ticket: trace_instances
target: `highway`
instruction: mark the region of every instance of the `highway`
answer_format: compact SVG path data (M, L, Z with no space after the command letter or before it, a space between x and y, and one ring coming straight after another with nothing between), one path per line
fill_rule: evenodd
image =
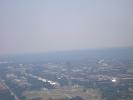
M7 86L3 80L3 83L7 89L8 89L12 96L13 95L15 98L15 100L22 100L20 99L19 99L15 93L10 89L11 88Z

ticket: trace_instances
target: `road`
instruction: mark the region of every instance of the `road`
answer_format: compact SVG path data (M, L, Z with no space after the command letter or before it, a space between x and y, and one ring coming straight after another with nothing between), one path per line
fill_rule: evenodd
M3 83L7 89L8 89L12 96L13 95L15 98L15 100L20 100L17 96L10 88L10 87L7 86L3 80Z

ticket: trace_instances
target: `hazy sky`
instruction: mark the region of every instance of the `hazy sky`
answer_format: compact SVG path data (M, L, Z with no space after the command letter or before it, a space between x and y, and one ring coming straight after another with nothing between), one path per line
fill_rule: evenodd
M114 47L133 46L133 0L0 0L0 54L20 53L35 52L45 52L49 51L68 50L88 48L97 48Z

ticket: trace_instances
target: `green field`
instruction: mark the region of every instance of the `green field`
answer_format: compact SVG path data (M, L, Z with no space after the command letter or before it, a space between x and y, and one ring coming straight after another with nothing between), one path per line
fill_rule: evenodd
M92 89L88 89L84 91L84 89L82 88L70 88L66 87L64 88L57 89L42 91L27 91L22 95L26 96L27 100L31 100L37 98L43 98L40 100L49 100L49 98L52 98L52 100L59 100L65 98L70 98L74 97L79 96L85 100L104 100L101 98L101 94L100 91Z

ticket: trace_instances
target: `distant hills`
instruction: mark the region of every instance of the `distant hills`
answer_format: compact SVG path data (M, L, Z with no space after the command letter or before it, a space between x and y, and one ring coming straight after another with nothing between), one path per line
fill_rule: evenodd
M133 60L133 47L129 47L131 48L114 48L98 49L89 49L79 50L65 51L55 52L47 53L43 53L29 54L17 55L13 56L9 56L8 60L9 59L12 60L16 62L30 62L30 63L34 62L32 63L41 62L39 63L44 62L52 62L69 61L86 61L94 59L114 59L129 60Z

